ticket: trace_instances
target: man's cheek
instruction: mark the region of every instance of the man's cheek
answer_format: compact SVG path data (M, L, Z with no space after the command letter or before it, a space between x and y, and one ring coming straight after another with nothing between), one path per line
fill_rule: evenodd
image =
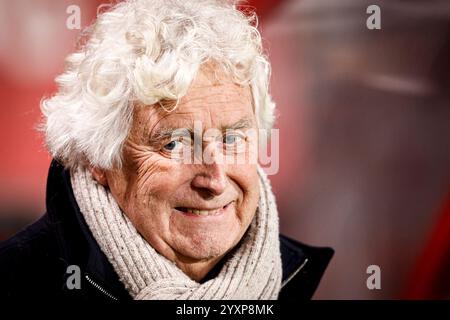
M256 165L252 164L237 164L229 167L230 176L236 180L242 189L253 188L255 183L259 183Z
M152 171L149 171L139 177L136 186L136 196L140 201L143 205L152 206L156 206L161 207L161 205L167 206L169 201L170 196L176 192L178 186L177 182L176 173Z
M164 159L149 158L139 166L137 167L136 171L136 175L137 187L140 193L146 193L150 189L156 189L161 187L161 185L164 185L164 181L168 182L172 170L173 173L173 166Z

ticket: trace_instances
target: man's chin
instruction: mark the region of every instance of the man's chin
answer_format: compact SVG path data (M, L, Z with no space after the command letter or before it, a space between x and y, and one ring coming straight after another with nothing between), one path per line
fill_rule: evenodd
M226 242L217 241L217 239L213 239L209 238L201 242L193 240L187 241L183 241L183 243L177 243L174 249L177 251L180 256L180 258L184 258L186 262L190 261L194 262L205 261L214 259L219 258L225 255L234 245L234 241L230 241L228 238Z

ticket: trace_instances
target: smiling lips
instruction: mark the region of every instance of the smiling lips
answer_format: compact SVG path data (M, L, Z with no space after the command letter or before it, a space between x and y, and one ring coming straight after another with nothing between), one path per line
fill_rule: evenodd
M214 209L202 209L183 207L176 207L175 209L184 213L184 214L196 216L214 216L222 214L227 207L228 209L229 205L233 202L231 202L226 205L222 207Z

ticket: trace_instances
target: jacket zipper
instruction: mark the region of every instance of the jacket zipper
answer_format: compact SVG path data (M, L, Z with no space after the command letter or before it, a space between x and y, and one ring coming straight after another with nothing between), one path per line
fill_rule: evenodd
M116 300L118 300L115 296L111 294L103 288L97 283L90 278L89 275L86 274L85 277L88 282L99 291L104 295L105 295L111 299L118 301Z
M284 282L282 282L281 287L282 288L298 274L304 267L307 263L308 261L307 257L303 262Z

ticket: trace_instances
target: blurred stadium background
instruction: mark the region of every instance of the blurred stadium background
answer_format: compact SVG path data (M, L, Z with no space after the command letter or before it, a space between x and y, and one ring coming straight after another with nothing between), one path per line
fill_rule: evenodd
M280 212L282 232L302 242L320 246L330 246L337 250L314 299L355 299L450 298L450 1L279 0L247 1L260 17L260 27L273 69L271 89L279 111L277 126L280 130L280 171L271 177ZM52 79L63 70L63 58L73 50L79 31L66 29L67 7L75 4L81 8L81 26L85 27L93 21L97 8L104 1L76 0L0 0L0 133L0 240L5 239L42 215L45 210L45 185L50 158L43 145L43 138L34 130L40 119L39 101L56 90ZM371 3L381 7L381 30L368 30L366 8ZM368 290L366 268L373 264L381 267L381 290Z

